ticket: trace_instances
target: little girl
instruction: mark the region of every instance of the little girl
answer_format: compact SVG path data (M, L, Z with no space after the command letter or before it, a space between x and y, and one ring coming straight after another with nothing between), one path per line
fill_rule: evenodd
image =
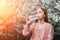
M53 40L54 30L53 26L48 22L47 10L46 9L44 6L40 6L40 7L36 9L36 14L38 17L38 21L34 23L31 23L34 21L27 20L26 25L23 30L23 35L26 36L28 36L31 32L32 34L30 40Z

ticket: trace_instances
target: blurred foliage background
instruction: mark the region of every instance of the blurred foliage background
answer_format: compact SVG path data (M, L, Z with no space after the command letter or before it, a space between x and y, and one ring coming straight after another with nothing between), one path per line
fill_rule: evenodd
M60 0L26 0L26 5L24 5L22 9L27 12L28 16L30 14L34 14L34 9L39 3L39 5L43 5L47 8L49 21L54 27L60 27Z

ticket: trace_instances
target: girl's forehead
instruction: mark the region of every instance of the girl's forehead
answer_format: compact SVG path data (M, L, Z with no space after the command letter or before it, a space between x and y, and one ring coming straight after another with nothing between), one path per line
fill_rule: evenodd
M35 11L39 12L43 12L44 11L40 8L39 8Z
M37 11L42 11L42 9L40 8L38 8Z

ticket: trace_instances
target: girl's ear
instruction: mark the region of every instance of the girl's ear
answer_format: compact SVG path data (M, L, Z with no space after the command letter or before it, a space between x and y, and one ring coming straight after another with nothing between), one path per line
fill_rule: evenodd
M46 17L44 14L44 19Z
M45 14L43 18L45 19L46 18Z

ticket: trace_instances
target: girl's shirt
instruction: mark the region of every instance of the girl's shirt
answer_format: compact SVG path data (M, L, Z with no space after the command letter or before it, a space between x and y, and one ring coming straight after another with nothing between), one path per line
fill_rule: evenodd
M23 30L23 35L26 36L28 36L31 32L32 34L32 35L30 39L31 40L53 40L54 30L53 26L51 24L47 23L41 24L43 25L38 25L37 23L33 23L29 28L28 25L25 26Z

